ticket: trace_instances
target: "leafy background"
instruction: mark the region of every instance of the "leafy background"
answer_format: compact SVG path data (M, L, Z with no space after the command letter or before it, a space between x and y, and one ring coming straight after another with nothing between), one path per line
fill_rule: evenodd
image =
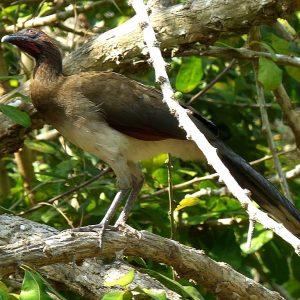
M56 201L48 201L97 175L102 162L65 141L57 135L47 139L40 139L41 135L51 132L51 127L47 126L34 132L25 140L25 146L21 152L0 158L0 203L2 212L11 212L41 223L45 223L60 230L68 228L98 223L104 215L116 192L114 175L110 173ZM182 203L182 208L174 211L175 227L173 238L182 243L204 251L215 260L227 262L238 271L264 284L269 288L285 292L292 299L300 299L300 260L289 245L257 223L251 249L246 249L245 245L248 226L248 217L237 201L225 193L221 196L213 193L199 198L192 197ZM270 153L262 127L259 109L256 104L257 96L252 64L248 61L239 61L226 75L192 105L217 125L224 140L243 157L250 161L261 158ZM165 237L170 237L171 230L168 193L154 194L168 185L167 155L163 154L141 163L146 179L139 201L135 206L128 223L138 230L147 230ZM130 18L134 13L124 0L117 3L106 2L94 8L62 21L43 28L57 39L65 55L81 45L91 34L105 32ZM283 123L281 110L274 100L271 91L283 80L295 107L299 104L299 90L300 72L296 67L277 66L274 61L262 58L259 61L259 79L264 85L269 117L276 146L279 151L292 149L294 142L291 130ZM178 91L177 96L183 101L187 102L210 82L228 65L229 61L220 58L191 56L182 58L177 56L169 60L170 66L169 75L173 86ZM0 14L0 29L4 36L6 27L21 21L65 11L73 1L30 1L13 5L4 0ZM0 62L2 94L18 86L30 77L28 58L20 57L20 53L9 45L2 45ZM287 21L281 21L295 36L294 42L285 41L272 27L261 26L262 47L272 53L300 55L299 43L300 13L296 13ZM11 286L4 280L0 287L0 298L11 297L26 299L26 291L47 291L50 287L32 270L26 270L23 285ZM184 162L172 157L172 179L173 185L189 181L195 177L201 177L214 172L205 165L194 162ZM173 191L175 207L188 195L203 188L218 192L222 186L217 180L202 180L184 188ZM0 110L16 122L28 127L30 121L27 115L19 112L13 107L0 104ZM279 157L284 171L292 169L300 162L296 152L289 152ZM155 86L153 71L150 67L142 72L127 75L146 84ZM220 39L216 44L234 48L245 45L246 35ZM164 276L172 278L171 268L146 260L146 268ZM275 176L273 160L266 160L256 165L257 169L267 177ZM288 182L296 206L300 209L299 178L294 178ZM194 299L215 299L208 291L199 286L195 286ZM83 299L78 295L62 290L59 297ZM109 299L124 299L131 296L122 292ZM191 286L187 279L178 279L180 284ZM85 1L76 1L77 8L91 2Z

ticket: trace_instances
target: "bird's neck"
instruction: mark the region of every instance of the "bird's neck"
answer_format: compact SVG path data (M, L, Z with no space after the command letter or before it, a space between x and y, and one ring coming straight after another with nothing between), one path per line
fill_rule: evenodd
M49 82L53 82L57 81L60 76L62 76L62 61L60 57L52 56L48 55L50 56L42 56L36 60L36 64L34 69L33 72L33 80L45 81L51 83Z

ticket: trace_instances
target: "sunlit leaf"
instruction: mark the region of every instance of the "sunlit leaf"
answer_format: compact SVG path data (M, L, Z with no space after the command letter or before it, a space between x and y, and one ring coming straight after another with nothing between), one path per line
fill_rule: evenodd
M51 143L44 141L38 140L34 140L26 139L24 143L30 149L40 152L50 154L54 154L58 151L57 150Z
M185 298L190 298L194 300L199 300L199 298L195 297L195 295L194 293L190 293L190 290L185 287L175 280L172 279L155 271L147 269L144 269L144 271L150 275L158 280L165 286L181 295Z
M134 279L135 275L135 273L134 269L130 269L129 272L120 278L116 280L109 282L105 282L104 285L109 287L118 285L121 286L126 286L131 283Z
M7 287L4 283L0 281L0 300L9 300L11 299L9 293L9 291Z
M196 288L192 286L183 286L185 290L188 294L193 296L193 299L198 300L198 299L201 300L205 300L204 298Z
M167 299L166 294L166 292L164 291L160 291L147 289L143 289L143 292L147 295L152 299L157 300L165 300Z
M184 93L188 93L195 89L199 84L203 76L202 61L202 59L198 57L190 57L188 58L183 60L183 61L176 78L176 89Z
M269 230L262 230L257 236L253 237L252 238L251 242L251 246L252 247L248 248L246 243L242 243L240 247L241 247L242 251L248 254L253 253L257 251L267 243L273 238L273 232Z
M126 297L124 297L126 293L126 291L114 291L110 292L104 295L101 299L102 300L122 300Z
M198 205L200 201L199 198L193 197L189 197L191 198L184 198L184 199L180 201L179 205L176 207L175 211L178 211L186 207Z
M30 271L26 270L25 269L25 273L22 285L22 287L20 295L20 300L30 300L34 299L45 300L50 300L52 299L48 294L46 291L46 287L43 281L34 273Z

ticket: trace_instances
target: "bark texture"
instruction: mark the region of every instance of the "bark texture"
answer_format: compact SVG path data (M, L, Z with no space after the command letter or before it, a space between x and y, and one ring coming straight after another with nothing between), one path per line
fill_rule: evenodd
M1 215L0 220L0 277L16 272L17 268L23 264L34 267L38 267L62 263L73 262L74 268L78 268L77 263L84 267L83 259L95 257L110 258L120 257L124 255L131 255L149 259L172 266L180 276L194 280L198 284L207 288L221 299L283 299L278 293L269 290L253 280L248 278L234 270L229 265L212 260L201 251L182 245L175 241L161 237L145 231L137 231L129 227L117 231L113 228L106 230L102 249L99 249L99 234L96 227L82 228L78 230L67 230L59 233L55 230L50 228L46 230L44 225L9 215ZM87 261L85 268L89 269L91 261ZM21 238L24 234L28 238Z

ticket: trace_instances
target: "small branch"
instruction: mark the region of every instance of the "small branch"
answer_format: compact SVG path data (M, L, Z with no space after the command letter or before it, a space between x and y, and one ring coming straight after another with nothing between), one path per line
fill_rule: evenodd
M170 239L175 240L175 235L176 227L174 217L175 202L173 194L173 175L172 177L173 167L172 158L171 154L168 154L167 168L168 170L168 189L169 207L170 227Z
M68 18L73 16L74 14L74 10L68 10L66 11L60 12L50 15L43 17L34 18L24 22L20 22L16 24L3 27L6 33L11 33L23 28L38 27L55 24ZM102 0L100 1L90 2L84 5L77 7L77 13L85 12L93 9L106 3L111 2L108 0Z
M296 67L300 67L300 58L289 55L278 54L252 50L245 48L228 48L213 46L207 46L209 47L203 46L193 45L189 48L185 47L173 50L172 56L189 56L193 55L210 56L230 59L234 58L239 59L253 60L262 57L274 60L274 62L280 65L287 65ZM164 51L166 52L170 55L168 51Z
M50 199L45 203L45 202L38 203L38 204L18 214L20 216L26 215L27 214L40 208L45 205L48 205L62 198L72 194L77 191L93 182L110 171L112 169L108 168L103 169L101 172L88 180L73 188Z
M270 149L274 160L275 168L278 174L279 178L279 182L283 191L284 195L291 201L292 201L291 195L289 189L286 178L285 179L280 161L278 157L276 148L274 143L269 121L268 114L265 108L265 104L264 89L258 79L258 60L252 62L253 66L256 85L258 104L259 102L262 122L263 130L266 134L267 139L268 143ZM260 32L258 27L254 27L251 32L250 39L252 35L254 39L249 42L260 40Z

